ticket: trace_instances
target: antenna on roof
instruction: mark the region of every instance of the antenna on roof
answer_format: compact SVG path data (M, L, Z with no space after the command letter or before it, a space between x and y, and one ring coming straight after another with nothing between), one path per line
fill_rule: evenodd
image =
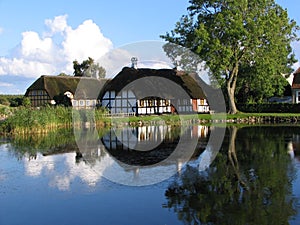
M132 57L131 59L132 65L131 63L131 68L137 69L137 61L138 61L137 57Z

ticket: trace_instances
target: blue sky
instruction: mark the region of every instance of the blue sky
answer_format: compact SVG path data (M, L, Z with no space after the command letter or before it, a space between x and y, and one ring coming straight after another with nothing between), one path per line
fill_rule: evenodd
M16 0L0 0L0 94L6 93L13 94L24 94L28 86L38 77L43 74L58 74L62 72L71 73L73 59L81 61L90 56L95 59L112 50L128 44L149 40L163 41L158 36L172 29L181 16L187 12L188 0L153 0L149 1L133 0L118 0L114 1L100 0L72 1L68 0L60 1L56 0L48 1L29 0L21 4ZM295 19L300 25L300 6L293 0L277 0L277 3L288 9L290 18ZM293 46L298 60L300 60L300 44L296 43Z

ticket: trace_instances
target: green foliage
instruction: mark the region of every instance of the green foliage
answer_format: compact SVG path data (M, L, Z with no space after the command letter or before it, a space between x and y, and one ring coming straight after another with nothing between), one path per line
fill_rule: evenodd
M21 133L34 132L34 131L38 132L43 131L47 132L47 131L60 126L66 126L66 125L70 126L72 123L72 119L71 108L61 107L53 107L48 106L38 109L34 108L30 108L20 107L13 112L14 113L1 123L1 132Z
M89 57L87 60L85 60L80 64L77 60L73 61L74 75L75 76L81 76L97 78L97 79L101 78L105 78L106 74L106 70L101 66L100 67L99 63L95 63L94 59L93 59Z
M22 95L0 95L0 104L3 105L14 107L23 106L28 106L28 104L30 100Z
M84 123L96 124L104 121L102 116L105 111L100 109L101 110L85 109L74 109L69 107L59 106L54 107L50 106L43 107L37 108L32 108L20 107L16 108L0 107L0 116L2 111L8 117L0 123L0 133L47 133L48 131L55 130L61 127L71 127L75 124L76 126L80 126ZM13 111L8 109L15 109Z
M0 104L2 105L9 106L10 105L10 101L9 100L6 96L2 95L0 97Z
M22 106L26 107L30 107L31 106L31 102L29 97L23 97L22 102Z
M291 93L287 93L291 88L291 87L285 77L280 74L274 75L268 73L264 71L257 71L257 68L246 68L244 67L240 69L239 78L237 82L236 95L236 99L238 104L247 103L263 103L264 100L274 96L282 96L286 93L291 96ZM256 75L259 74L259 76Z
M296 60L295 59L290 43L297 38L296 33L298 27L294 20L290 20L286 11L273 0L260 1L237 0L230 1L216 0L191 0L188 10L188 15L183 16L176 25L175 29L161 37L169 42L177 44L188 48L195 53L199 55L209 68L216 80L226 88L229 105L229 112L236 113L235 101L236 87L240 90L249 88L258 94L259 100L264 96L270 96L282 91L283 82L281 74L288 74L292 71L291 67ZM172 58L179 58L175 56Z
M264 103L256 104L258 103L254 103L250 104L237 104L238 109L243 112L250 113L300 113L300 108L298 104L280 103Z
M292 193L292 181L295 175L286 146L286 139L295 133L299 132L299 128L281 127L277 130L272 127L246 127L239 130L235 127L228 127L228 131L220 151L210 167L203 173L199 172L198 168L187 166L186 170L170 185L165 194L167 201L165 207L172 209L177 213L179 219L185 224L229 224L233 225L248 224L259 224L263 225L274 224L288 224L290 219L296 214L296 208L297 200ZM234 133L233 130L237 130L236 135L232 138ZM230 158L232 152L236 156ZM234 164L232 158L235 158Z

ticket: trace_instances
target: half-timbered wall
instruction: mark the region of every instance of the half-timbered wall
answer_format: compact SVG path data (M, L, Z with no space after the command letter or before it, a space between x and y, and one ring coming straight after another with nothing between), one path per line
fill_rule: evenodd
M202 113L208 113L210 110L208 103L206 99L197 99L197 112Z
M137 101L135 96L132 91L128 91L124 90L116 96L116 95L115 91L107 91L104 95L103 99L102 100L102 106L106 107L112 114L121 113L136 113L137 111L137 107L136 103Z
M208 101L207 103L206 99L178 99L176 100L172 100L172 102L171 102L176 109L178 113L190 113L194 112L201 113L208 113L210 109L209 108Z
M45 90L33 90L28 93L28 96L31 102L31 105L34 107L43 106L49 103L50 103L51 100L48 94Z
M144 99L138 100L138 114L143 115L156 114L171 113L171 104L170 100L158 99L152 99L148 98L150 99Z
M159 114L172 113L172 104L176 108L177 112L182 113L190 113L194 112L201 113L209 113L209 106L206 99L185 99L169 100L157 98L149 98L141 99L137 100L133 92L131 91L123 91L116 96L115 91L107 91L104 95L102 101L102 106L106 107L110 112L111 114L128 113L134 113L137 115L146 115Z

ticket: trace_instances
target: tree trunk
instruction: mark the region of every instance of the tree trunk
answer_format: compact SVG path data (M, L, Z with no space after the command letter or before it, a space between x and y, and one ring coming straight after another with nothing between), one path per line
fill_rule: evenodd
M230 85L227 85L227 90L228 100L229 108L228 113L231 114L236 114L237 112L237 110L235 102L235 88L230 87Z
M231 114L236 114L237 112L237 110L235 102L235 94L236 84L238 72L238 63L237 61L234 67L234 68L230 74L229 79L227 81L227 91L229 107L228 113Z
M236 152L236 150L235 141L236 139L238 128L235 126L229 128L230 134L229 146L228 153L228 157L231 164L233 168L237 178L241 185L248 190L249 188L246 182L246 181L243 180L241 175L240 172L238 160Z

